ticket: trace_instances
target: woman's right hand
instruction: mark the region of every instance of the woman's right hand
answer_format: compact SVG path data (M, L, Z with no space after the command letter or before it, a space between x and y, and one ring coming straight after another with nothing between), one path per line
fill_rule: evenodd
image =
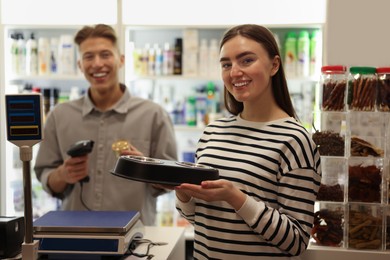
M175 189L177 186L168 185L158 184L153 184L152 186L157 189L162 189L175 190L176 196L180 201L184 202L188 202L191 198L192 197L188 195L183 191L179 191Z

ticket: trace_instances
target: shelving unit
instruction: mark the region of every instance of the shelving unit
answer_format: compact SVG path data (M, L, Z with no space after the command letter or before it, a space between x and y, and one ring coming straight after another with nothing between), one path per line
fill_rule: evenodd
M339 111L332 111L323 107L318 110L318 131L312 136L319 147L323 174L321 185L316 204L316 218L311 241L311 248L326 251L338 251L345 253L350 250L352 256L359 250L366 253L371 251L379 256L385 256L389 251L390 234L389 179L389 139L390 133L389 116L387 112L376 111L375 107L370 111L362 111L352 110L350 106L352 91L352 78L348 78L346 73L343 81L341 73L338 81L346 83L344 105L340 107Z

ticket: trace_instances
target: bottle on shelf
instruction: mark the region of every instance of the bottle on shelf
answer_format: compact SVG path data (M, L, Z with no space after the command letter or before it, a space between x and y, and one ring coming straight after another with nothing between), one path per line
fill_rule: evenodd
M185 120L187 125L190 126L196 126L196 97L194 96L189 96L186 101L185 108Z
M173 73L175 75L181 75L182 73L182 61L183 47L182 38L176 38L175 43L174 54Z
M155 75L156 56L156 54L155 47L150 47L148 51L148 75L153 76Z
M154 45L155 53L155 75L159 76L163 74L163 54L162 49L158 46L160 45L156 44Z
M50 46L49 39L45 37L40 37L38 40L38 74L41 75L46 75L49 73L50 55Z
M322 61L321 56L322 58L322 36L320 31L319 30L315 30L311 33L310 42L310 76L316 76L320 75L321 71Z
M11 49L10 48L11 60L11 73L15 75L19 74L18 73L19 65L18 52L18 48L17 37L16 33L14 33L10 35L11 45L10 43Z
M53 37L51 38L50 39L50 73L52 74L56 74L58 71L58 48L59 44L58 42L58 38L54 37Z
M308 77L310 72L310 45L309 32L305 30L301 30L299 34L297 45L297 58L298 56L297 65L297 76L300 77Z
M75 47L73 41L73 35L64 34L60 36L59 43L58 55L59 59L58 64L58 71L60 74L67 75L74 75L76 71L75 70L75 63L76 65L75 56Z
M284 63L286 75L287 78L291 78L296 77L297 57L297 44L296 33L292 31L288 32L286 38L284 46L285 52L284 59Z
M26 74L29 75L38 75L38 48L37 41L36 41L34 33L31 33L30 38L27 40L26 45Z
M163 75L172 75L173 73L174 56L174 52L171 48L169 43L167 41L164 45L163 54L163 72L162 70Z
M141 75L145 76L149 74L149 57L150 43L146 43L144 47L141 52L140 59L141 57L140 70L140 75Z
M21 75L25 75L26 73L26 43L24 39L24 37L22 33L18 33L17 35L18 55L18 74Z
M213 78L217 78L219 74L219 55L218 40L216 39L211 39L209 49L209 60L208 62L209 76Z
M209 50L207 43L207 39L201 39L201 41L199 51L199 61L198 63L199 67L198 71L200 76L208 76L209 72L208 66Z

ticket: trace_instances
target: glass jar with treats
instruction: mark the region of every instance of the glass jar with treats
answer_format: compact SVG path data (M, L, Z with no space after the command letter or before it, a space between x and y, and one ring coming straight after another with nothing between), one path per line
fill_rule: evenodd
M320 96L321 94L320 103L321 110L326 111L346 111L346 94L347 78L346 67L341 65L333 65L331 66L323 66L321 69L321 74L320 83L321 89Z
M347 98L348 106L349 110L356 111L375 111L376 97L377 80L376 67L350 67L349 71L348 90L348 94Z
M378 78L377 91L376 106L378 111L386 112L390 112L390 67L378 67L376 70L377 76Z

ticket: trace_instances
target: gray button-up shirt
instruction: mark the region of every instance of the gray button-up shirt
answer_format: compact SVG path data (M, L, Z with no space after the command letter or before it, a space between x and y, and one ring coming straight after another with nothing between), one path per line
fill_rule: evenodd
M171 160L177 160L177 151L173 125L167 112L159 105L151 101L131 96L126 88L122 86L125 90L123 96L109 111L101 112L95 107L88 94L76 100L59 104L49 113L44 125L44 138L40 145L34 168L35 172L43 187L47 192L52 193L47 184L48 174L61 164L68 156L66 152L72 144L80 140L90 139L95 142L93 150L89 157L89 171L90 181L83 185L82 197L86 205L93 210L137 210L141 212L141 217L145 225L155 225L156 205L156 196L159 192L149 184L133 181L116 176L110 173L118 159L111 147L116 140L127 140L147 157ZM86 210L80 199L80 184L70 185L64 194L52 194L62 198L62 210Z

